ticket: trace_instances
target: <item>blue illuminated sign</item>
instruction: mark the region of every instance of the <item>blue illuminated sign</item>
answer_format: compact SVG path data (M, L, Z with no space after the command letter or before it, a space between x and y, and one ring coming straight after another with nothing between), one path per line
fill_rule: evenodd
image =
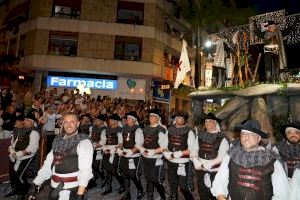
M116 90L117 88L117 80L99 79L86 78L72 77L52 76L48 76L47 79L47 86L54 87L72 87L76 88L79 85L84 85L84 87L92 89L105 90Z

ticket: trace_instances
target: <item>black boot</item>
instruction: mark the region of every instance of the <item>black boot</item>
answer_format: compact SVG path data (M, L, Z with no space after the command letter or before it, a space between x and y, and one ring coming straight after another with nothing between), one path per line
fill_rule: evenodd
M17 195L17 192L14 190L12 190L12 191L4 195L6 196L3 197L9 197Z
M125 190L124 185L120 185L118 191L119 194L123 193Z
M153 193L147 193L147 200L154 200Z
M178 200L178 195L176 194L170 194L169 200Z
M162 183L154 183L154 185L156 188L162 200L166 200L165 191L164 187Z
M124 195L120 200L131 200L131 196L129 192L125 194Z
M112 193L112 186L110 185L108 185L105 191L100 194L105 195Z
M137 198L138 200L142 199L145 194L146 193L142 190L144 189L139 189L141 190L138 190L137 194Z
M194 200L194 199L191 192L186 190L181 190L182 194L183 193L185 200Z

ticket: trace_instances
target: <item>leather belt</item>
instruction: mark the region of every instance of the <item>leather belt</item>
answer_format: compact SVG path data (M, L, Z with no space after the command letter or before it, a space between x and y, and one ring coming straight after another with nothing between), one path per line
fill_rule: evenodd
M263 180L259 177L248 175L239 175L238 174L239 178L243 179L252 180L258 180L256 181Z
M251 183L243 182L238 181L237 184L245 187L251 188L258 191L260 190L260 188L256 186L257 185Z
M51 175L53 176L51 177L53 181L58 183L61 182L67 183L70 182L74 182L78 181L77 176L71 177L60 177L55 175Z
M240 171L246 173L257 175L261 176L262 174L263 173L257 170L246 168L240 168Z

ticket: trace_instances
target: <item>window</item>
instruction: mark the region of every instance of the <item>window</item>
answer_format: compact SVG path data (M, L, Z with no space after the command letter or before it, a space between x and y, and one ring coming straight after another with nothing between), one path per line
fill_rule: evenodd
M78 35L77 33L61 32L50 32L48 50L48 54L52 55L63 56L77 56Z
M53 6L52 16L62 18L74 19L78 19L80 18L81 8L81 0L55 0Z
M142 38L124 37L120 36L116 36L115 41L115 59L124 60L141 61L142 55Z
M19 44L18 52L18 56L21 57L25 56L25 52L26 38L26 33L25 35L21 35L20 37Z
M143 25L144 11L144 5L143 3L139 3L123 1L119 1L118 4L117 19L117 23L119 23L134 24Z
M17 44L17 38L14 38L10 40L9 44L8 55L16 56Z

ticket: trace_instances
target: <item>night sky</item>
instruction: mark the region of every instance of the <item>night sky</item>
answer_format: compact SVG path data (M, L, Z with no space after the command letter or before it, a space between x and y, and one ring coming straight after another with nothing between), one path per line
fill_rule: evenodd
M287 15L298 13L300 13L300 0L237 0L237 7L242 7L253 6L257 9L258 13L259 14L285 9L287 13Z

